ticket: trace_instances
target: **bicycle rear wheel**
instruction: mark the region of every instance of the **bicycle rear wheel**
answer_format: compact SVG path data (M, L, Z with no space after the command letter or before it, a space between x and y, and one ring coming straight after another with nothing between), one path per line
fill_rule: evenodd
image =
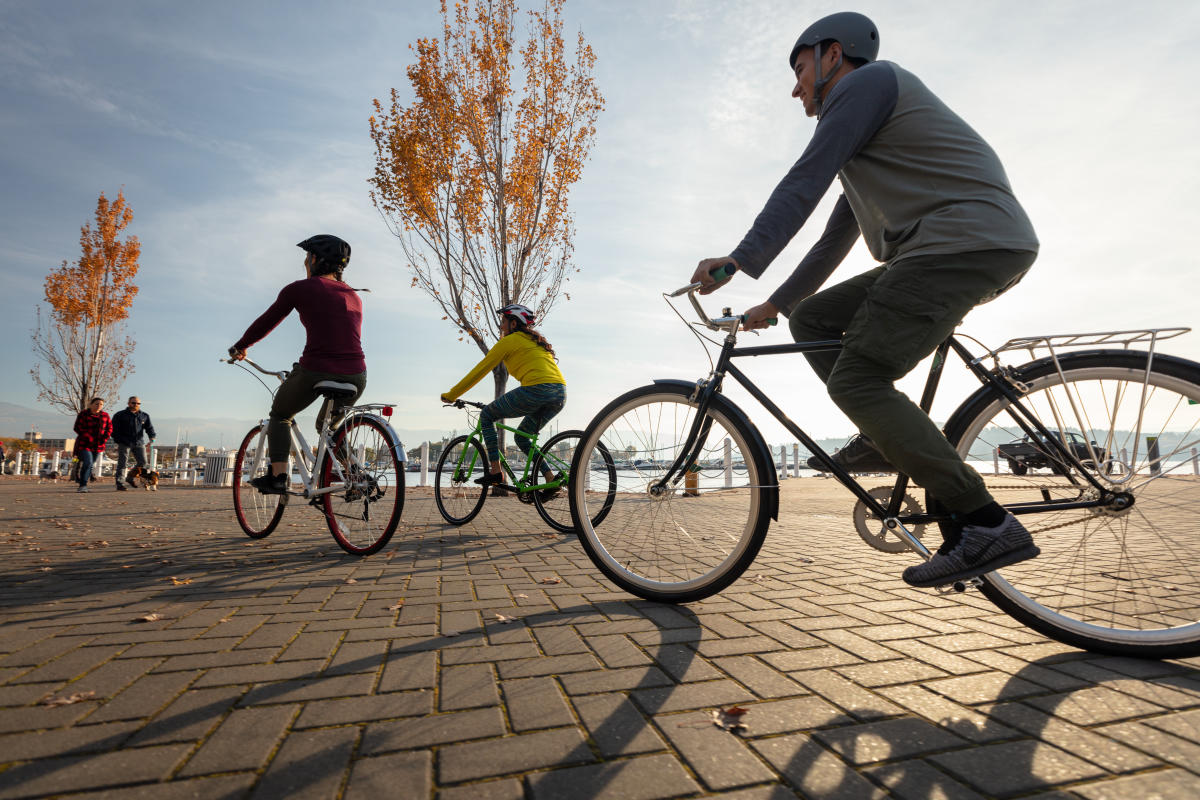
M361 414L351 416L340 424L331 435L332 451L325 453L319 471L319 488L335 487L335 491L320 496L328 527L335 540L347 552L358 555L367 555L377 552L387 544L398 526L404 503L404 466L398 443L387 425L376 417Z
M251 429L244 438L236 455L232 478L232 487L235 517L243 531L251 538L257 539L264 538L274 531L281 519L287 504L288 495L262 494L248 482L255 477L252 471L269 468L269 458L265 452L259 453L260 444L265 449L265 437L259 440L264 427L261 423Z
M559 433L543 444L533 466L534 482L541 483L545 471L566 477L564 481L556 490L543 490L534 493L534 504L539 514L548 525L560 532L569 533L576 531L570 508L570 485L573 477L578 474L585 482L585 490L589 495L589 511L592 525L599 525L612 508L617 488L617 474L613 457L602 442L597 444L595 452L597 457L582 473L572 473L571 466L575 453L584 434L582 430L567 430Z
M486 474L488 466L486 455L478 442L461 436L450 441L439 458L434 478L434 492L436 505L444 519L453 525L462 525L472 520L480 511L486 498L487 488L473 482Z
M578 522L581 542L594 564L619 587L645 599L677 603L701 599L717 593L737 579L752 562L762 544L774 509L775 475L758 432L731 403L720 395L714 396L706 418L710 426L699 453L692 479L679 475L665 486L660 483L681 451L696 418L696 405L690 399L693 387L666 383L637 388L611 402L590 424L572 462L572 475L582 475L591 465L604 462L604 449L616 459L617 489L614 495L590 491L588 481L573 481L570 493L573 518Z
M1054 510L1020 516L1042 551L1040 557L985 575L982 592L1003 611L1047 636L1080 648L1109 654L1154 658L1188 657L1200 654L1200 544L1196 513L1200 508L1200 477L1195 455L1200 443L1200 364L1168 356L1129 351L1091 351L1035 361L1018 369L1015 376L1028 390L1020 400L1066 442L1068 432L1082 435L1087 451L1078 460L1108 490L1133 501L1127 508L1115 503L1093 508ZM1064 468L1047 455L1045 462L1057 468L1030 468L1025 475L993 472L997 446L1023 437L1004 398L987 387L968 400L947 424L946 434L964 458L977 464L998 501L1005 505L1088 501L1101 497L1073 468Z

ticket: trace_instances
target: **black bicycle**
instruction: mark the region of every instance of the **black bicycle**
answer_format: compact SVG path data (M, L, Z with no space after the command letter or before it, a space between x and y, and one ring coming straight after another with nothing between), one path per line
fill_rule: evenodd
M976 357L956 333L937 348L920 403L928 414L949 353L954 353L982 384L950 417L943 431L960 454L979 469L997 499L1027 524L1042 552L1038 558L938 589L943 592L976 588L1008 615L1053 639L1096 652L1158 658L1200 655L1200 541L1192 511L1200 506L1200 364L1156 352L1157 343L1191 329L1172 328L1087 334L1022 337ZM621 395L598 413L587 428L575 456L575 470L595 459L598 448L618 455L619 489L603 524L590 523L592 497L572 490L571 507L583 546L595 565L618 586L645 599L680 603L711 596L733 583L753 563L779 507L779 485L771 452L749 417L720 391L729 375L758 401L858 499L853 517L862 537L879 550L932 555L920 540L927 525L948 519L928 497L927 510L909 492L909 478L900 474L892 485L868 489L838 465L733 363L733 359L801 353L840 348L838 340L738 347L738 316L708 317L696 298L697 283L666 296L688 295L703 327L725 334L710 374L700 380L659 380ZM1023 460L1024 474L1008 468L999 448L1016 442L1038 454ZM1033 360L1015 367L1001 363L1001 354L1026 350Z

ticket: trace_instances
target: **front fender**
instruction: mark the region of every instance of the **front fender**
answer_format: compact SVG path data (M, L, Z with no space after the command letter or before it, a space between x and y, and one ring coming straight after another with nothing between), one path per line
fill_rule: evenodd
M746 444L753 450L752 454L758 461L764 477L763 486L763 497L772 520L778 521L779 495L779 484L777 471L769 448L758 429L744 412L723 394L715 393L710 402L732 421L744 427L748 434L749 440ZM654 379L653 384L676 386L690 390L696 389L697 383L678 379Z

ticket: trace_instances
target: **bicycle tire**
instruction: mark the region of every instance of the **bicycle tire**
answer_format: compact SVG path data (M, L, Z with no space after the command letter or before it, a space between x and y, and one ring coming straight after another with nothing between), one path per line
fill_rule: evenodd
M487 487L475 484L473 480L486 474L488 466L486 456L479 442L466 436L460 436L450 441L443 450L438 460L434 480L434 494L437 507L443 518L452 525L462 525L468 523L478 515L486 499ZM448 464L451 471L445 470Z
M404 464L398 441L388 425L376 417L357 413L342 421L330 436L333 449L343 453L345 448L356 456L352 465L339 465L335 471L335 453L327 451L318 470L318 488L327 488L336 484L341 490L320 495L322 508L331 534L342 549L354 555L370 555L385 547L395 532L403 511L405 487Z
M252 539L263 539L276 529L286 508L289 495L263 494L248 483L255 476L247 474L246 470L252 466L255 457L248 457L252 449L255 449L264 426L260 423L246 434L237 452L232 477L232 488L235 517L242 530ZM262 463L269 467L269 458Z
M541 482L542 473L547 470L555 474L566 473L567 479L553 494L547 494L548 490L534 491L534 505L542 519L555 530L564 533L577 533L577 527L571 514L570 493L571 478L578 474L583 474L587 482L586 491L603 495L603 499L595 498L593 503L589 504L595 508L591 521L594 526L600 524L611 509L617 491L617 477L614 459L602 442L597 445L600 466L591 465L584 473L573 473L571 465L576 451L585 433L581 430L567 430L559 433L540 446L538 455L534 462L532 473L536 482Z
M618 459L618 477L618 489L600 526L592 523L594 498L589 496L584 481L571 486L571 508L585 552L600 571L622 589L645 599L673 603L691 602L716 594L740 577L758 554L777 506L775 474L760 435L740 410L721 395L714 395L706 417L713 423L698 460L697 487L693 494L685 481L656 496L651 490L677 456L695 417L696 405L690 398L695 386L669 381L634 389L612 401L590 422L571 467L577 475L596 459L601 445ZM747 468L734 487L732 466L741 462ZM719 455L721 467L713 467Z
M1097 350L1041 359L1018 368L1013 376L1023 388L1022 400L1052 432L1078 431L1089 444L1088 469L1108 490L1133 492L1134 503L1129 509L1070 509L1021 516L1041 550L1041 556L983 576L982 593L1001 610L1038 632L1063 643L1099 653L1147 658L1182 658L1200 655L1200 542L1191 513L1200 499L1200 476L1195 475L1193 448L1200 446L1200 364L1171 356L1132 351ZM946 425L946 436L964 458L991 461L991 449L1007 436L1019 438L1005 399L991 387L983 387L963 404ZM1074 469L993 477L998 501L1005 505L1051 499L1089 499L1099 495L1085 483L1080 487ZM1137 431L1168 443L1159 449L1156 472Z

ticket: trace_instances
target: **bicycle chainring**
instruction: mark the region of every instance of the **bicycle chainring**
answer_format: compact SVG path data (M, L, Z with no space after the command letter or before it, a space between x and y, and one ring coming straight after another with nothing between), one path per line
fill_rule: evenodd
M889 553L904 553L910 549L905 541L887 528L882 520L875 516L862 500L858 500L853 508L852 516L856 530L862 539L874 549ZM868 494L882 505L886 506L890 502L895 486L880 486L868 489ZM910 494L906 493L901 504L900 515L924 513L919 501ZM926 525L909 526L910 532L918 539L923 537Z
M534 491L525 491L517 493L517 499L521 502L531 506L534 502Z

